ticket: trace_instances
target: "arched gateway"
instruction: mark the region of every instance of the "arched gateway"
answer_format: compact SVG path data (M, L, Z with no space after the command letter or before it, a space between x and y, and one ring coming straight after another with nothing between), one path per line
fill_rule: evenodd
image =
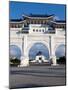
M45 44L40 42L33 44L29 51L29 60L35 60L37 55L41 55L45 56L45 58L49 60L49 50L47 46L46 47L46 42Z
M57 21L53 21L54 16L50 15L46 16L48 15L42 15L42 18L39 14L39 16L34 15L30 15L28 16L24 15L22 20L11 20L10 23L10 45L15 45L19 47L21 52L21 58L20 56L21 61L21 65L19 66L28 66L29 64L30 56L32 57L31 55L33 54L29 52L32 50L34 51L35 49L35 56L36 58L36 54L39 52L42 52L43 56L46 57L47 57L45 51L49 52L48 53L48 58L47 58L50 62L50 59L53 65L57 65L55 52L56 52L57 47L62 44L66 45L65 44L65 29L66 23L62 21L61 22ZM34 49L30 49L33 47L34 47ZM45 47L47 48L42 48ZM36 45L36 49L35 47Z

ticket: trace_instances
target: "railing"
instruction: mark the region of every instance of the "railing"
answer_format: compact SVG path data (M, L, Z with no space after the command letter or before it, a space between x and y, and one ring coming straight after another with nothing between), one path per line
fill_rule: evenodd
M24 31L26 30L20 30L22 31L18 31L17 34L24 33L29 33L29 31L28 30Z
M56 33L55 30L49 30L44 32L46 33L44 34L55 34Z
M55 30L49 30L51 29L48 30L43 32L44 31L41 31L42 34L42 32L45 34L55 34L56 33ZM21 31L19 32L22 33L29 33L29 27L23 27ZM37 33L38 33L38 32L37 31Z
M22 30L29 30L29 27L23 27Z

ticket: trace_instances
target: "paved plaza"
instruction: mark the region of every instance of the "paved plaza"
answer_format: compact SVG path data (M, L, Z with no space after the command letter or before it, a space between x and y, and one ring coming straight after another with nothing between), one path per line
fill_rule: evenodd
M58 86L56 85L61 86L66 84L66 79L64 78L66 78L65 74L66 76L65 71L65 66L63 65L59 65L61 66L36 66L22 67L18 68L20 67L11 67L10 69L10 73L9 80L10 88L23 88L27 87L25 88L36 87L43 87L54 86Z

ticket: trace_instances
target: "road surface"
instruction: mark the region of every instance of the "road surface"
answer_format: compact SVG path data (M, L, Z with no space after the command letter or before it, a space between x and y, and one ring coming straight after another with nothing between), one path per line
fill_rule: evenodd
M61 66L36 66L22 67L10 67L10 71L9 82L9 88L26 88L37 87L41 87L56 86L61 86L66 84L66 77L65 66L63 65L59 65Z

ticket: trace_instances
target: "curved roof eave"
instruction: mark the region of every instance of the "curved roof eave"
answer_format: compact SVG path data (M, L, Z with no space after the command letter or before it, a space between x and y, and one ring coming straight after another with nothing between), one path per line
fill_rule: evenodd
M33 17L25 15L24 15L21 16L31 19L46 19L53 18L55 16L51 15L47 17L40 17L42 16L38 17L39 16L35 17L31 16Z

